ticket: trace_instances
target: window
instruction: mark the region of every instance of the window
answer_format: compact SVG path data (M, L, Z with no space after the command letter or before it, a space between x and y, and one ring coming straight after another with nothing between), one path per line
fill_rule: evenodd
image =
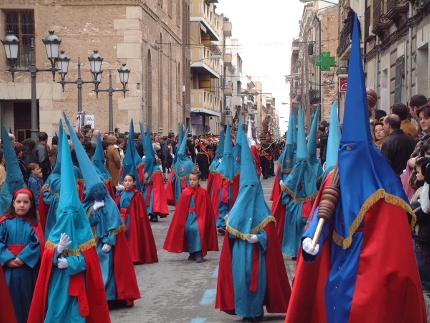
M28 66L30 61L30 54L31 38L35 39L35 34L34 11L5 11L5 26L4 35L11 34L16 36L20 41L19 45L18 60L15 66Z

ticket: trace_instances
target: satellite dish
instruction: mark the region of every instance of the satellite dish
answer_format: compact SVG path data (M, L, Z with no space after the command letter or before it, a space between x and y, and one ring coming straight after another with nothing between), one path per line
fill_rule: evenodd
M204 128L205 133L210 133L211 127L208 125L207 124Z

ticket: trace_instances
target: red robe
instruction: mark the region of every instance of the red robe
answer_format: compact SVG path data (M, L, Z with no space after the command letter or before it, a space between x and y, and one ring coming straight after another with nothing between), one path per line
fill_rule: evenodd
M232 196L230 205L230 209L232 208L237 198L239 190L240 175L236 176L233 181L233 183L229 183L229 181L222 177L219 173L215 173L213 181L212 196L211 201L215 217L218 218L220 217L219 212L220 192L222 187L224 186L223 194L222 199L223 203L228 203L228 186L232 185Z
M0 322L11 323L17 323L16 317L15 315L14 308L10 295L8 286L4 275L3 268L0 264L0 318Z
M198 227L200 235L203 256L207 256L207 251L219 251L215 220L212 208L210 198L206 190L200 186L197 188L187 187L182 193L177 206L164 243L163 248L168 251L177 253L186 252L188 251L187 244L185 237L185 229L186 221L188 216L191 197L194 192L194 199L197 216Z
M153 184L151 185L145 184L148 191L147 196L148 198L146 202L146 206L150 204L150 199L151 193L149 192L153 191L154 196L154 200L152 210L155 213L160 213L162 218L169 216L168 204L168 200L164 188L164 180L161 171L154 171L152 180Z
M358 272L348 323L376 323L385 322L402 323L406 322L423 323L427 322L426 312L420 279L412 246L412 239L406 213L402 207L387 203L381 198L364 214L364 238L358 264ZM292 296L285 323L327 323L327 317L324 291L331 267L331 251L330 246L332 242L330 231L329 237L323 246L321 253L314 262L308 263L299 255ZM329 185L331 176L327 176L324 186ZM322 194L320 190L317 200L319 202Z
M175 176L174 171L170 171L170 176L167 184L165 188L165 193L167 201L167 204L171 206L175 206L176 202L176 191L174 185L172 184L173 176ZM187 184L186 179L182 179L181 181L183 191L187 186ZM179 180L177 177L176 180Z
M279 182L279 174L281 167L278 163L278 167L275 175L275 179L273 185L272 191L270 196L270 200L273 201L275 201L280 193L281 193ZM272 208L272 214L273 212L273 206Z
M266 295L264 304L268 313L283 313L287 312L288 305L291 293L290 287L280 244L276 234L274 222L270 222L264 227L267 237L266 267L267 273L267 284ZM226 233L220 259L217 290L216 301L215 307L229 314L235 314L234 289L233 285L232 260L231 248L229 234Z
M256 166L257 174L260 176L262 172L261 167L261 163L259 154L258 149L257 147L252 145L250 148Z
M102 275L97 254L95 247L91 248L83 252L86 263L85 276L83 272L70 277L70 285L69 292L78 298L81 312L86 318L86 323L110 322L110 318L103 281ZM47 308L48 294L53 261L56 249L45 249L42 259L41 266L33 297L32 305L29 314L28 323L44 323Z
M130 214L130 225L127 229L128 233L128 244L132 261L138 264L151 263L158 262L158 258L156 246L145 203L142 194L137 189L133 189L134 195L131 200L129 208L121 208L120 204L121 198L121 193L115 199L116 204L120 207L120 212L124 222L127 214Z

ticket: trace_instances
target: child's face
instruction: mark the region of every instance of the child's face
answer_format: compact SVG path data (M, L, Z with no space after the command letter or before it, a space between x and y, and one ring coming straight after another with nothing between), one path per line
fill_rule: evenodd
M20 216L25 216L28 212L31 206L31 202L30 197L28 194L24 193L19 193L15 199L13 203L13 205L15 209L15 213Z
M123 182L123 186L127 189L132 189L134 187L136 183L131 176L125 176Z
M200 185L201 179L198 178L198 175L194 174L190 174L189 178L190 184L190 185L192 188L196 188Z
M424 176L421 171L421 167L417 167L416 169L417 173L416 176L418 181L419 180L424 180Z
M42 172L40 167L37 167L37 168L31 171L31 174L38 178L42 178L43 176Z

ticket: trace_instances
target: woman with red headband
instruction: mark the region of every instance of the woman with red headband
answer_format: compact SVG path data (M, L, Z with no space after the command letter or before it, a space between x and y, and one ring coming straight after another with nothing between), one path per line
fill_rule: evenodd
M10 206L6 211L4 215L0 217L0 260L9 289L18 323L26 323L33 295L35 285L39 270L40 259L44 244L43 234L37 218L36 209L36 205L33 194L29 189L21 188L15 192Z

